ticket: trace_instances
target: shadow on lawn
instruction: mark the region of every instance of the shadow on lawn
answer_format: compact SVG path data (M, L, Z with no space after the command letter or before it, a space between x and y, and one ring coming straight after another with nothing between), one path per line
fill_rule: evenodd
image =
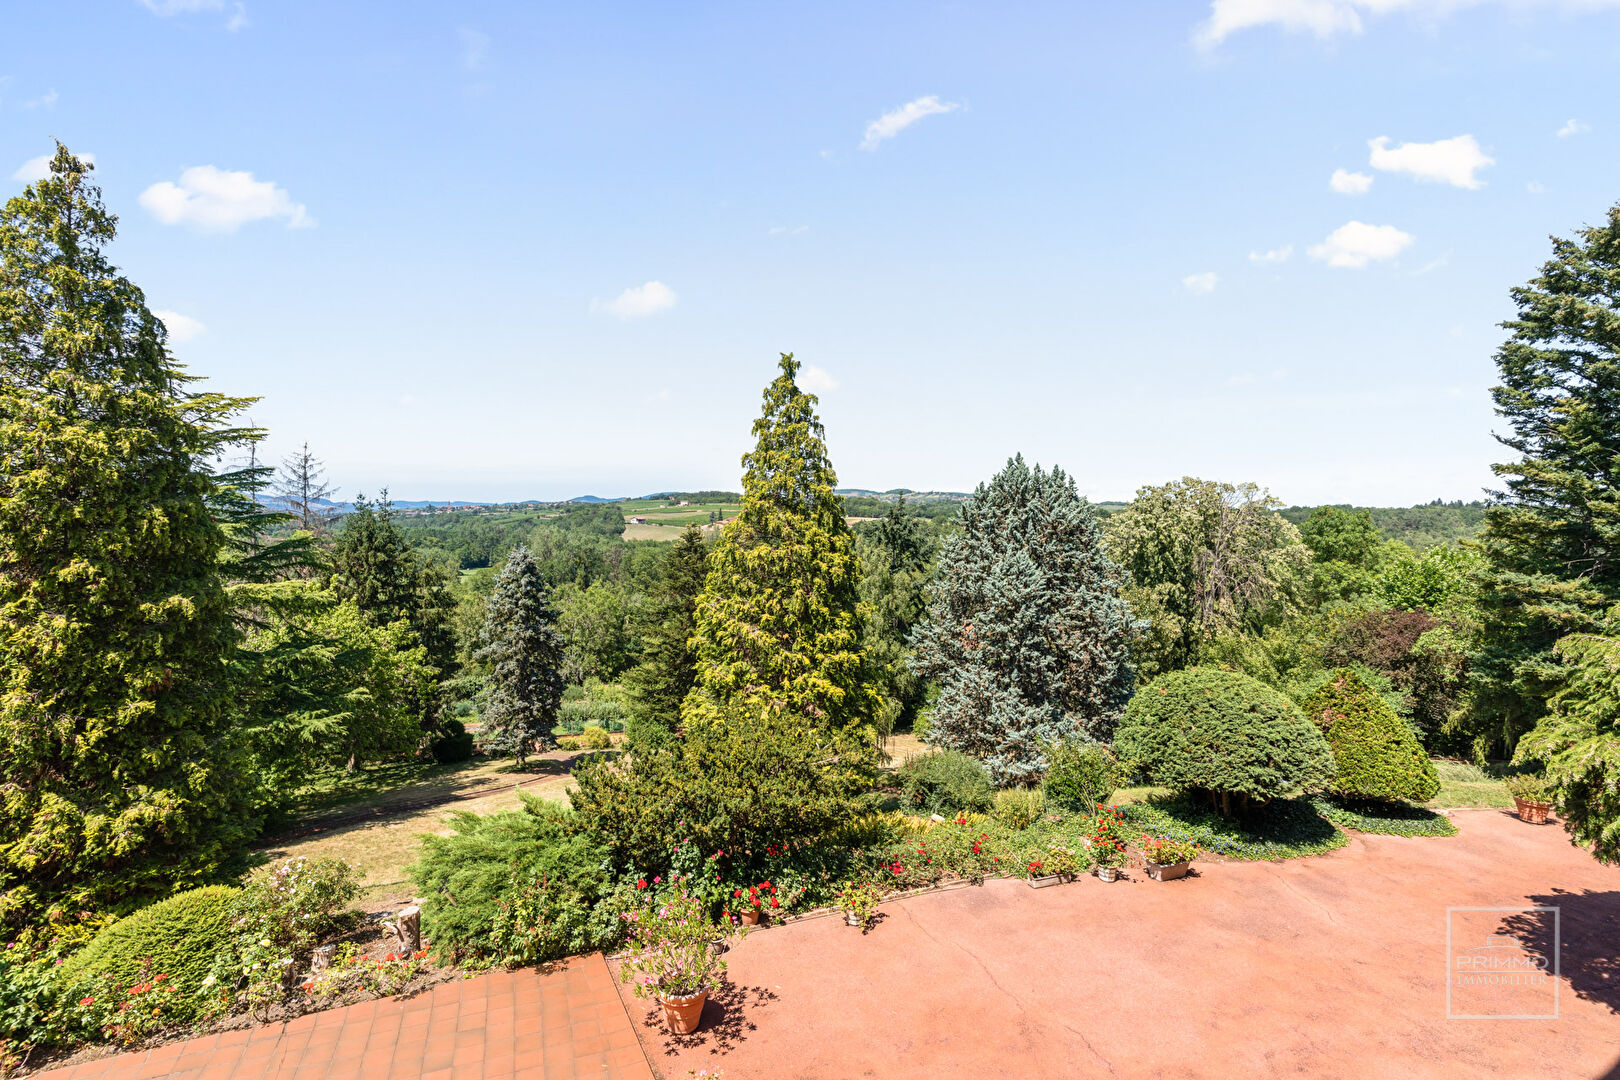
M731 1050L758 1027L747 1015L777 999L774 992L762 986L744 986L727 982L717 991L711 993L704 1006L699 1029L690 1035L674 1035L665 1026L661 1007L655 1002L641 1022L649 1031L646 1042L650 1045L655 1042L661 1043L665 1054L673 1055L682 1050L708 1047L710 1053L720 1054Z
M1526 897L1529 904L1558 908L1559 972L1577 997L1606 1006L1612 1012L1620 1012L1620 891L1573 891L1554 888L1553 893ZM1540 911L1505 916L1499 932L1514 936L1527 947L1547 956L1552 954L1554 940L1553 913ZM1620 1062L1607 1076L1620 1078Z

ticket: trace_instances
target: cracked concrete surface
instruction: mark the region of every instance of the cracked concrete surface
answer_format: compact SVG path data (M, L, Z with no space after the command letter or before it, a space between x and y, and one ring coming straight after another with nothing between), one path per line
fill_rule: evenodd
M1157 884L1137 873L1115 885L1090 879L1038 891L1012 880L885 904L885 918L866 936L830 917L755 932L727 953L732 981L771 988L774 999L746 1007L744 1035L725 1049L643 1042L655 1071L674 1079L693 1069L722 1069L728 1080L871 1077L952 1080L1035 1077L1240 1077L1428 1078L1477 1077L1600 1078L1620 1064L1620 870L1602 867L1570 845L1560 828L1526 826L1503 812L1456 812L1460 835L1450 838L1353 837L1350 846L1322 857L1279 863L1204 864L1197 877ZM1446 908L1550 903L1563 907L1561 1015L1556 1021L1446 1020Z

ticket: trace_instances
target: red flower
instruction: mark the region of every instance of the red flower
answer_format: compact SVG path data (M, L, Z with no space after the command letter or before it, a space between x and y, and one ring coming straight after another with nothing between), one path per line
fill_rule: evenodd
M647 888L647 882L643 879L638 879L636 887L639 889L643 889Z
M93 1003L95 1000L95 996L87 996L79 1000L79 1006L87 1006Z
M778 901L775 897L772 897L770 901L770 905L772 908L776 908L779 906Z
M733 893L734 897L741 897L743 891L739 888L736 888Z

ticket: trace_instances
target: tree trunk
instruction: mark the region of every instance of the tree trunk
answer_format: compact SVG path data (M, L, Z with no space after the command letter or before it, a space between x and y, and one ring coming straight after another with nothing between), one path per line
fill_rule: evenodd
M413 954L421 949L420 915L421 911L418 905L411 905L399 910L394 918L387 925L400 944L401 951L406 954Z

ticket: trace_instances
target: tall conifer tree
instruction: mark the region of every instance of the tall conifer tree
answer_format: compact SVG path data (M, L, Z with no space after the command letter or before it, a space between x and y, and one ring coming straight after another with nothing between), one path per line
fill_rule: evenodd
M48 176L9 201L0 216L0 737L0 920L12 926L39 920L53 910L117 909L200 882L237 854L251 832L242 752L233 730L229 664L238 636L219 567L227 538L209 510L217 482L200 464L251 433L228 425L248 401L188 390L192 380L168 353L164 328L138 290L102 254L117 227L84 163L59 145Z
M1497 439L1520 456L1518 460L1492 467L1507 487L1486 510L1481 545L1490 563L1481 597L1483 632L1470 657L1470 702L1460 717L1479 754L1506 751L1541 715L1563 672L1551 649L1566 632L1596 630L1607 607L1620 599L1620 320L1620 205L1614 206L1602 225L1580 230L1574 240L1554 238L1553 257L1527 285L1511 290L1519 315L1503 325L1511 334L1495 355L1503 382L1492 390L1497 412L1506 418L1512 431Z
M932 715L930 741L983 760L999 784L1029 782L1045 771L1042 742L1081 738L1108 739L1133 687L1128 653L1134 624L1123 598L1124 574L1107 555L1095 513L1062 470L1031 469L1019 455L962 505L960 533L946 539L939 556L937 577L930 587L928 617L914 634L914 670L940 681L941 693Z
M635 741L660 741L678 728L682 703L695 684L697 659L694 643L696 605L707 575L708 549L697 526L691 524L665 555L658 583L642 613L639 626L642 660L623 678L635 708L631 733Z
M563 657L563 639L556 627L557 613L551 605L550 594L535 558L522 544L510 552L489 599L476 660L489 666L480 715L488 730L498 734L500 744L512 750L521 768L531 748L548 746L561 702L563 682L559 670Z
M863 658L860 648L859 575L853 536L845 520L813 395L805 394L794 381L800 365L791 354L781 354L779 376L765 389L763 414L752 425L757 446L744 457L743 498L739 517L725 528L711 551L706 585L696 605L697 683L682 712L686 725L733 721L737 717L767 713L804 719L851 769L865 769L873 757L875 697L862 680Z

